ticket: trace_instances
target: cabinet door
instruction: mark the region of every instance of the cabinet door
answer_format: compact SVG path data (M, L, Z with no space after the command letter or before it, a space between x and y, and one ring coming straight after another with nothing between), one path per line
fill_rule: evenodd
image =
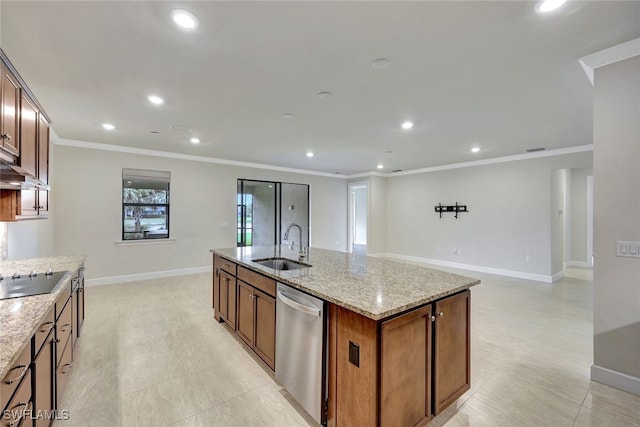
M434 308L435 314L434 347L434 414L437 415L470 388L470 293L468 290L436 302Z
M227 283L228 288L227 291L227 313L228 315L226 321L229 326L233 329L236 329L236 307L237 302L236 300L237 290L236 277L229 275L228 276L230 280Z
M82 272L79 278L79 284L77 292L77 329L75 332L77 337L79 337L83 325L85 314L84 315L85 302L84 293L85 295L84 277L84 273Z
M276 306L274 298L256 289L254 290L255 310L255 345L254 350L265 362L271 369L275 369L275 332Z
M431 306L427 306L412 311L406 314L382 323L381 330L381 366L380 427L405 426L413 426L425 423L431 418L431 347L432 337Z
M227 296L229 285L230 280L229 275L225 272L219 269L219 317L224 320L226 320L228 316L227 306L228 300L228 296Z
M0 133L1 141L0 146L14 155L18 156L20 147L19 142L19 119L20 97L20 87L14 76L3 67L2 76L2 90L0 91L2 95L0 125Z
M39 114L38 129L38 173L37 175L40 180L47 184L49 183L49 126L46 120L42 114ZM49 191L41 190L38 193L38 215L48 214L49 202Z
M254 326L255 322L254 313L255 313L254 294L254 288L242 281L238 280L237 307L237 321L236 330L238 334L250 347L254 347L254 334L255 330Z
M54 332L50 331L45 341L43 346L35 360L34 367L34 373L35 379L34 383L35 389L33 390L35 414L45 414L50 413L53 408L54 402L54 385L53 350ZM35 426L40 427L49 427L50 421L45 417L40 417L35 422Z
M214 260L213 279L213 289L212 302L212 306L214 310L214 319L220 322L220 282L221 272L218 265Z
M20 132L21 137L20 156L20 166L34 176L37 176L38 171L37 158L37 140L39 131L38 120L38 110L31 102L27 96L23 93L21 97Z

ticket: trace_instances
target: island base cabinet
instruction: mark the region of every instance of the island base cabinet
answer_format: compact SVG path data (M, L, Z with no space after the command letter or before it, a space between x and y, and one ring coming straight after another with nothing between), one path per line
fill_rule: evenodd
M382 323L381 328L381 342L380 427L400 427L424 425L432 419L431 402L431 350L432 332L431 307L427 306Z
M386 320L376 321L334 304L329 304L328 340L329 344L328 367L328 390L327 426L332 427L358 426L405 427L424 426L470 388L470 293L468 290L417 308Z
M254 350L271 369L275 369L275 357L276 305L275 298L257 290L254 291L255 299L255 343Z
M470 292L468 290L438 301L434 305L434 366L434 414L437 415L467 391L470 387Z

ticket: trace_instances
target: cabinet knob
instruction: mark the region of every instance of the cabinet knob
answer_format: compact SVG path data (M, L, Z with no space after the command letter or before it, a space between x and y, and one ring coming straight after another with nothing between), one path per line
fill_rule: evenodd
M431 319L432 322L435 322L436 318L436 317L432 315L430 319Z
M438 315L438 317L442 318L444 317L444 313L443 312L439 312Z
M4 139L11 141L12 137L10 134L6 133L5 133L1 135L3 140Z

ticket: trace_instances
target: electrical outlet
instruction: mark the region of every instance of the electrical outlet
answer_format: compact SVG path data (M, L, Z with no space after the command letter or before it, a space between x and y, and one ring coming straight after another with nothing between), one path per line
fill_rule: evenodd
M616 241L616 255L619 257L625 257L640 258L640 242L622 241Z
M532 258L529 254L527 257L526 255L526 263L530 263L532 262Z
M457 252L458 254L462 254L463 252L461 248L458 248Z

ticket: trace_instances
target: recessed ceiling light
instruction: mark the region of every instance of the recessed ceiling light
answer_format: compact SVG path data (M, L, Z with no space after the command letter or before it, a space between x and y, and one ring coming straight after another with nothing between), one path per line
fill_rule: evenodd
M173 22L178 26L183 29L188 30L192 30L196 28L199 24L198 19L191 13L185 10L181 9L174 9L170 11Z
M102 125L103 129L108 130L114 130L115 128L116 127L112 124L108 123L103 123Z
M309 150L306 154L306 156L310 158L314 156L314 153L310 151Z
M406 122L402 123L401 127L406 130L410 129L414 126L413 122L409 121L404 121Z
M293 114L291 113L283 113L282 116L282 118L291 119L293 116Z
M541 13L545 13L550 12L559 8L568 0L539 0L535 7L536 12Z
M199 138L193 137L191 139L190 137L190 142L196 144L200 143L201 142Z
M470 151L473 153L478 153L480 151L480 147L472 147Z
M155 105L162 105L164 102L164 100L160 97L156 95L150 95L146 98L148 98L149 102Z
M377 167L377 169L383 169L384 165L383 167L383 164L378 164Z
M386 58L377 58L379 59L375 59L372 63L372 67L380 69L381 68L386 68L389 64L389 60Z
M327 91L322 91L318 93L318 97L323 98L328 98L332 96L333 94L331 92Z

